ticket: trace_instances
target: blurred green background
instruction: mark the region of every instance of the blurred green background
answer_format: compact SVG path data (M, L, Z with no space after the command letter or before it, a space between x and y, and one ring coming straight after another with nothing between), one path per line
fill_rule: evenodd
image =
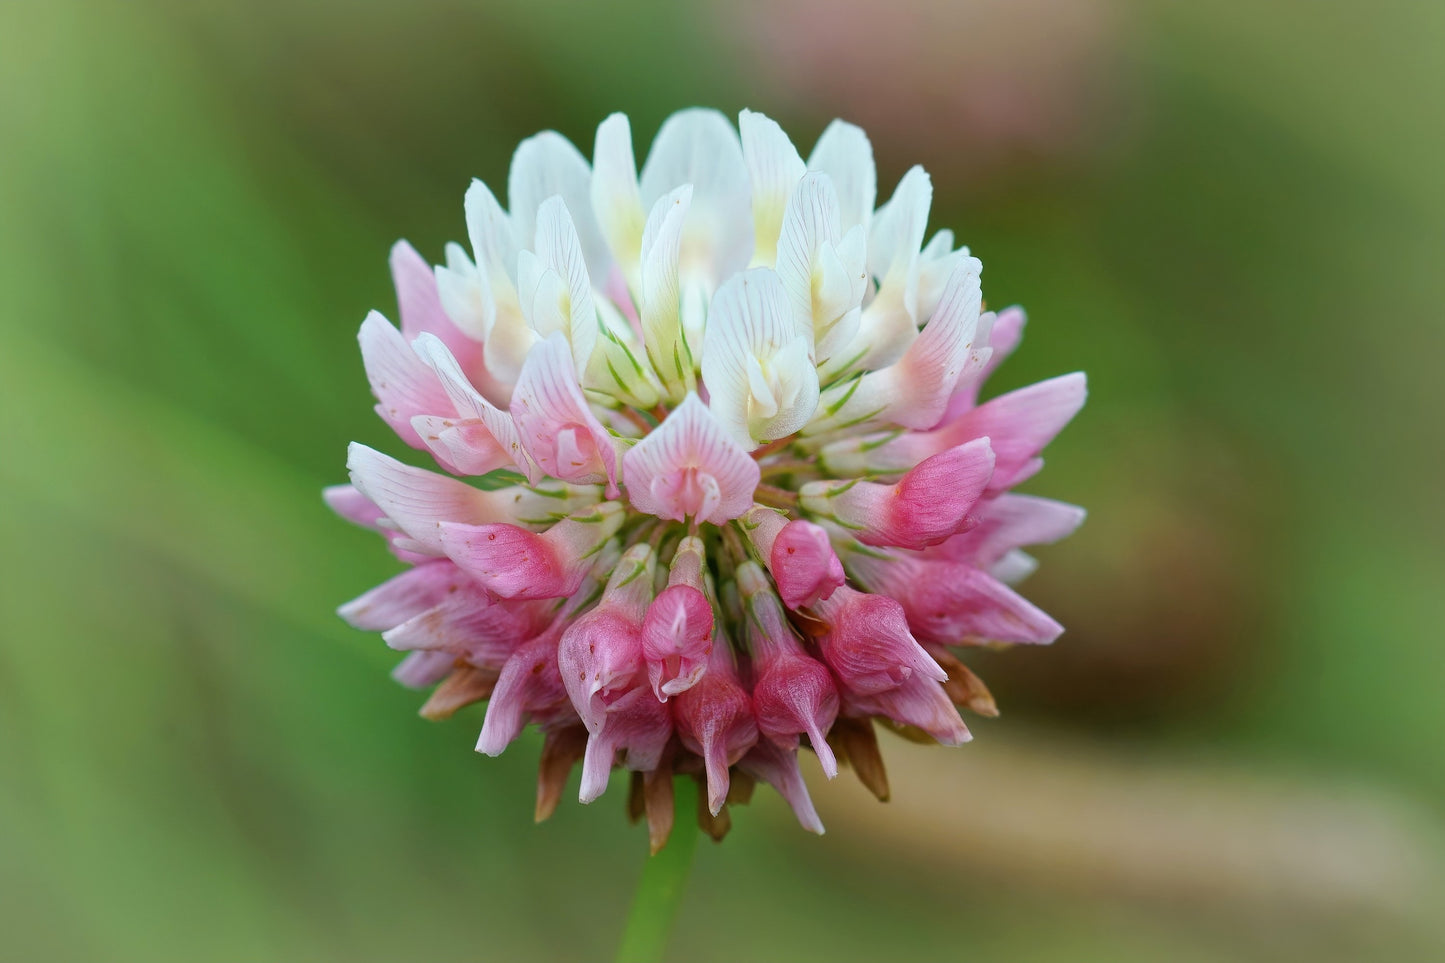
M20 961L582 960L608 957L647 847L619 791L531 826L536 740L528 736L498 761L472 754L480 708L435 726L386 674L395 656L332 611L395 569L374 539L328 515L317 490L341 479L349 439L404 452L373 414L353 335L369 307L395 315L385 253L402 236L433 260L464 231L460 199L472 175L500 187L515 142L548 126L590 151L595 123L618 108L631 114L640 153L665 114L692 103L760 109L781 120L804 151L834 114L864 123L875 138L883 196L911 162L924 162L938 187L932 225L952 227L984 259L989 302L1029 307L1030 336L1000 377L1006 387L1082 367L1093 397L1030 489L1089 506L1091 520L1071 542L1048 550L1027 591L1070 629L1054 648L977 659L1005 712L958 752L888 742L895 801L880 807L848 776L813 791L829 835L808 837L771 796L735 813L733 836L701 850L672 951L681 960L1437 960L1445 953L1441 852L1445 812L1445 500L1441 500L1445 337L1445 4L1410 3L845 0L280 2L7 0L0 10L0 957Z

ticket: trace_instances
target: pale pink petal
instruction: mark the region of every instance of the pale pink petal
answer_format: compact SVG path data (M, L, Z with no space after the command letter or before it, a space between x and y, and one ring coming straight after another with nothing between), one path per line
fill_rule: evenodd
M951 399L943 420L950 421L976 405L979 390L992 374L1017 348L1021 341L1026 323L1026 314L1022 308L1015 306L999 312L993 322L988 342L991 348L991 354L976 374L961 380L954 395Z
M453 415L454 410L434 371L415 354L401 333L378 312L372 311L362 324L358 335L367 376L377 402L376 411L407 445L423 450L427 448L412 426L411 419L417 415Z
M518 647L502 667L496 686L488 703L483 725L476 747L477 751L496 757L519 735L525 723L527 715L566 700L567 696L557 661L557 646L561 631L560 621L555 627Z
M484 474L497 468L511 467L526 473L531 481L537 480L535 470L523 452L518 431L511 415L495 406L473 387L458 361L441 340L425 333L413 343L414 350L435 372L458 418L450 424L438 424L435 418L427 418L424 424L427 429L440 428L435 444L423 432L423 438L436 454L439 447L455 459L455 463L467 474ZM414 419L414 427L422 428ZM445 440L440 436L450 433Z
M573 482L608 482L610 497L616 497L617 455L612 439L593 413L580 387L568 343L561 334L553 334L528 354L512 397L511 410L523 447L545 475Z
M390 263L394 283L397 293L401 333L407 342L413 342L424 333L439 338L465 371L482 371L482 345L461 331L445 313L439 294L437 280L433 267L406 241L398 241L391 250Z
M623 457L623 477L634 509L678 522L692 517L696 522L721 524L744 513L753 505L753 494L761 476L758 465L718 424L695 394L689 394L680 406Z
M739 762L740 769L772 785L789 804L803 829L820 835L824 834L824 828L811 801L798 764L796 750L790 751L782 749L770 740L760 740Z
M413 689L420 689L428 687L440 681L452 671L455 666L455 658L448 653L442 652L414 652L405 657L393 670L392 677L401 684Z
M385 518L385 514L353 485L346 484L326 487L323 491L323 498L326 503L336 514L358 526L374 530L380 530L379 522Z
M845 699L845 710L851 713L883 716L901 724L912 726L922 730L944 745L959 746L973 739L956 708L938 681L915 675L896 688L869 694L851 693Z
M467 579L450 561L436 560L410 568L339 608L337 613L353 627L366 631L386 631L435 606Z

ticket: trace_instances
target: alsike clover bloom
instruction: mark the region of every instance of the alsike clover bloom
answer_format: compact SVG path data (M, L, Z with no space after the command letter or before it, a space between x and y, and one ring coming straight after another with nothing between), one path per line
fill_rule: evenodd
M349 451L350 484L325 492L336 512L381 534L407 570L340 609L349 622L407 653L395 676L410 687L436 686L421 713L432 719L489 699L477 749L496 756L531 722L544 732L536 817L553 812L573 764L582 761L581 801L598 798L616 766L632 771L631 815L646 816L655 850L672 829L674 773L705 783L703 827L718 837L728 829L727 804L747 801L757 779L776 787L808 830L823 832L799 772L799 748L812 750L830 779L846 764L882 799L888 791L873 725L953 746L971 738L956 706L993 716L993 698L952 650L985 643L1050 643L1062 628L1009 587L1034 567L1020 547L1059 540L1082 522L1082 509L1009 490L1040 470L1040 452L1084 404L1085 378L1073 373L979 403L979 386L1021 340L1022 311L984 312L978 261L945 230L923 243L932 185L916 166L876 211L873 153L863 130L834 121L805 162L776 122L744 110L737 129L713 110L685 110L665 121L638 176L627 117L613 114L598 129L592 164L556 132L523 141L511 163L505 211L485 184L474 182L464 198L471 253L453 243L435 270L404 242L391 252L401 331L373 311L359 331L363 359L381 418L448 474L416 468L357 443Z

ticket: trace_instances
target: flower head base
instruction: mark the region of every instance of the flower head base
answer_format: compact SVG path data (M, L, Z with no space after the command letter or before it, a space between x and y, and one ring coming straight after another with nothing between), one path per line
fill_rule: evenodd
M984 312L978 261L943 232L923 244L932 184L916 167L879 209L870 143L859 128L835 121L805 162L776 122L745 110L736 129L716 111L685 110L665 122L638 176L627 118L614 114L599 127L592 165L560 135L545 132L519 146L508 181L509 211L478 181L464 203L471 251L448 244L445 265L433 269L404 242L391 255L402 329L373 312L360 327L362 357L382 419L448 474L412 467L359 444L350 451L351 485L327 489L326 500L344 518L379 532L407 570L340 609L343 618L409 653L395 676L409 687L438 686L421 713L435 719L487 699L478 751L496 756L531 722L544 732L536 817L552 813L572 766L582 762L581 801L602 795L616 766L633 771L631 813L646 816L654 852L672 827L672 775L693 776L705 786L704 827L719 837L757 778L779 790L807 830L823 832L799 770L799 751L812 750L830 779L846 764L882 799L888 791L872 721L953 746L971 738L956 706L995 716L993 698L952 649L987 643L1049 643L1063 630L1009 586L1033 566L1021 547L1064 538L1083 520L1082 509L1007 491L1039 470L1041 450L1083 405L1084 377L1072 374L979 403L980 384L1021 339L1022 311Z

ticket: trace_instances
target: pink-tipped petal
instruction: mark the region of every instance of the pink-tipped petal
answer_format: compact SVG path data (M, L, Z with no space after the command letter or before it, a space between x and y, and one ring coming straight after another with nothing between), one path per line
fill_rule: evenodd
M428 448L412 427L411 420L416 415L453 415L454 410L434 371L415 354L404 336L379 313L372 311L363 322L358 335L367 376L377 402L376 411L408 446L424 450Z
M413 342L424 333L440 339L466 371L482 370L482 345L465 334L451 321L442 306L434 269L407 241L401 240L394 245L390 254L390 266L397 297L401 332L406 342Z
M722 429L695 394L691 394L657 427L623 457L623 474L631 502L637 510L666 519L682 521L690 517L701 523L721 524L749 510L761 474L757 462Z
M1032 496L1008 493L988 500L980 505L976 513L979 520L975 527L950 539L939 546L937 550L939 556L987 568L1020 547L1054 543L1073 533L1084 520L1086 513L1083 508L1054 500Z
M522 449L518 430L510 414L497 408L475 388L464 372L460 361L439 338L426 332L413 343L414 350L435 372L456 414L454 418L441 420L433 416L419 416L425 426L436 432L435 440L422 430L423 425L413 418L413 426L434 454L451 460L460 473L481 475L498 468L514 468L525 473L534 482L538 476Z
M444 522L439 526L441 547L448 556L489 591L506 598L530 599L567 597L576 591L592 566L595 554L620 527L626 512L619 503L608 502L564 518L540 535L510 524L474 525Z
M941 542L974 524L970 512L991 481L995 461L989 438L981 438L931 456L910 470L897 484L889 486L867 482L812 482L803 486L801 493L803 508L839 521L863 544L921 549Z
M562 630L557 626L518 647L502 667L497 683L489 702L476 750L490 756L497 756L520 734L528 715L566 700L566 692L558 666L557 643Z
M947 423L977 405L978 392L993 373L1019 347L1026 323L1026 315L1022 308L1015 306L999 312L993 321L988 341L991 351L985 363L976 373L961 380L949 404L942 420Z

